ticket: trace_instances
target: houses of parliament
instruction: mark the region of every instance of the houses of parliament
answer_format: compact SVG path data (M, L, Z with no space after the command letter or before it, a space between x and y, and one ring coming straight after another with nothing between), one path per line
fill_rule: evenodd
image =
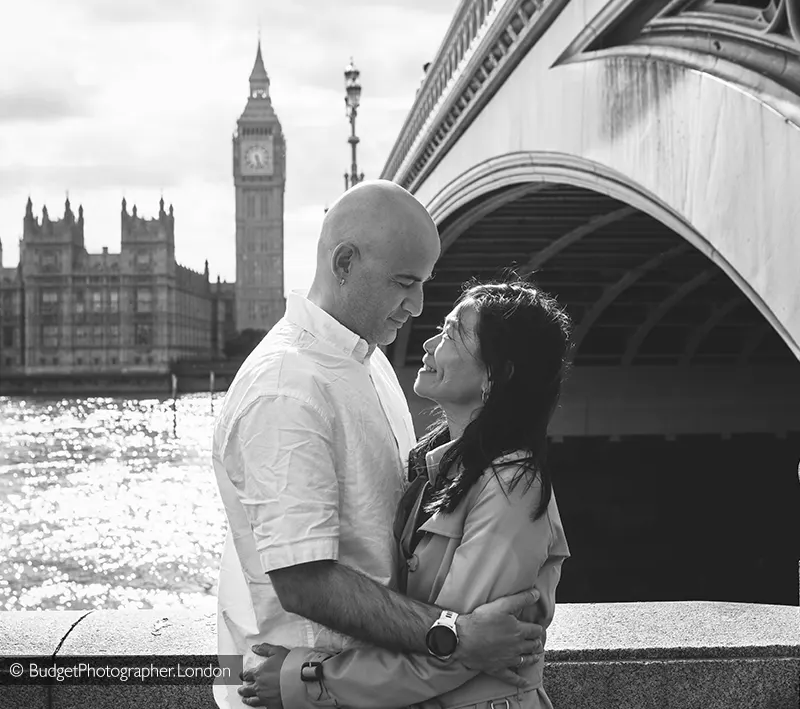
M210 281L208 261L202 274L177 263L175 256L176 217L172 204L166 208L162 197L155 217L147 218L121 199L121 247L119 253L88 253L84 244L84 213L81 205L75 213L67 197L61 216L52 217L45 205L37 217L30 197L25 210L18 267L0 269L0 382L33 381L45 392L59 382L86 383L90 380L127 381L134 387L168 374L175 362L220 358L226 342L245 329L268 330L284 314L283 227L286 151L281 126L270 101L269 84L259 44L250 80L250 93L233 137L233 171L235 194L236 282Z

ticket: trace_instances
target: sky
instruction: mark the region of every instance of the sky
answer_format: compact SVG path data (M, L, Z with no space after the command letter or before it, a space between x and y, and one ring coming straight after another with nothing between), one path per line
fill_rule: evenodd
M351 56L361 72L362 96L357 122L359 170L377 179L414 99L426 63L434 57L459 0L67 0L27 0L5 10L0 32L0 237L5 267L16 266L26 201L30 195L37 216L45 203L52 219L62 216L67 193L74 211L84 206L86 248L91 252L120 250L120 213L122 196L145 218L156 217L160 195L174 206L177 261L199 271L208 258L211 278L235 279L235 239L231 135L246 103L259 34L273 103L287 140L287 177L285 211L285 289L307 288L313 274L314 248L325 209L344 189L344 172L349 170L348 122L345 115L343 71Z

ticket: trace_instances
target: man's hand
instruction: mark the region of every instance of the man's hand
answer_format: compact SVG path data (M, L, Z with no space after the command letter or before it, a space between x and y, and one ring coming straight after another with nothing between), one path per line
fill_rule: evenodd
M470 614L459 616L457 623L459 642L454 657L468 667L491 675L520 688L526 688L526 680L517 674L521 668L532 665L541 659L545 635L542 626L518 620L517 615L527 608L536 604L539 598L539 590L533 589L494 601L479 607Z
M263 643L252 647L253 652L268 659L254 668L245 670L239 674L244 683L238 690L244 704L251 707L260 707L264 706L268 709L283 709L280 688L280 674L283 663L290 652L287 648Z

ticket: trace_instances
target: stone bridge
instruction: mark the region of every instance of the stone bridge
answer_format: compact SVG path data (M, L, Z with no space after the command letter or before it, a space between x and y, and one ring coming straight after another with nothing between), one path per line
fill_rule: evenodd
M462 0L424 79L381 175L406 187L428 207L440 230L443 252L433 280L425 285L425 312L406 326L388 351L409 396L419 430L430 420L428 405L410 392L425 342L451 307L467 277L491 277L512 265L564 302L575 323L575 366L551 428L553 468L562 474L559 499L572 518L573 576L565 569L566 600L721 599L796 603L798 540L796 513L800 498L796 464L800 453L800 12L799 0ZM702 538L713 561L683 560L680 548ZM742 590L740 556L745 550L754 588ZM601 566L613 577L587 592ZM653 578L676 563L684 574ZM746 532L740 523L742 515L752 516Z

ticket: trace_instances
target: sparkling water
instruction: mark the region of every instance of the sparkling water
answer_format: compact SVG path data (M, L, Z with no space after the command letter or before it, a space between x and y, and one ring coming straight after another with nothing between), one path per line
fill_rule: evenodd
M0 610L178 608L214 610L218 562L225 533L225 518L215 482L210 457L214 410L220 409L222 394L182 395L173 406L172 399L74 398L56 400L0 397Z

